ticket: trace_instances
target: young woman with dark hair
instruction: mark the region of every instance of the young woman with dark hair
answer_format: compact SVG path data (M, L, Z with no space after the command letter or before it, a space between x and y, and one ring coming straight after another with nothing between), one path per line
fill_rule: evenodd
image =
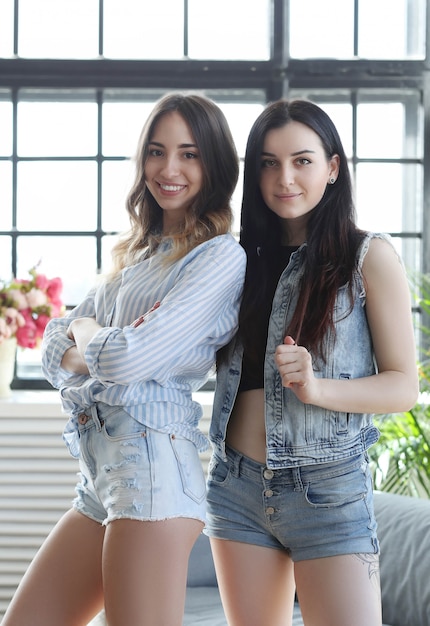
M238 335L219 353L216 390L210 436L214 449L208 480L208 521L205 533L210 535L221 593L229 626L285 626L291 622L296 589L306 626L379 626L381 622L378 547L367 450L379 437L371 414L408 410L417 400L418 384L410 296L404 268L388 236L362 231L356 227L348 162L333 122L321 108L307 100L280 101L268 105L251 128L245 159L241 241L247 255L247 268Z

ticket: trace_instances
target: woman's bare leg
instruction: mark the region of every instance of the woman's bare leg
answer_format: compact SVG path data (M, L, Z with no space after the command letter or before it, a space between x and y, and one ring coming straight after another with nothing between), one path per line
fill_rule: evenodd
M2 626L85 626L103 606L102 573L101 563L103 539L105 530L101 525L77 512L72 510L63 516L48 537L32 562L22 580L2 622Z
M293 576L293 564L287 553L274 549L226 540L215 539L211 538L211 543L221 596L224 608L229 626L288 626L292 621L295 586Z
M188 562L191 550L204 525L197 520L185 518L176 518L163 521L149 522L123 519L110 522L106 530L105 543L103 554L103 569L106 615L109 626L182 626L185 601Z
M305 625L316 626L382 626L379 568L379 560L376 554L358 554L330 557L298 562L295 566L295 574L297 586L297 590Z

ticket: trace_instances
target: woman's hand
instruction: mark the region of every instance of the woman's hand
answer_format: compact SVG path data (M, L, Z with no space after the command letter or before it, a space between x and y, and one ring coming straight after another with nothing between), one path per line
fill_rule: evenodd
M102 328L93 318L87 317L73 319L69 325L67 331L67 336L75 342L77 350L82 359L84 360L85 351L88 344L97 332Z
M76 347L77 346L71 346L64 354L61 363L61 367L67 371L75 374L79 374L88 375L89 371L85 361L80 355Z
M102 328L93 318L87 317L73 319L69 325L67 331L67 336L74 341L79 349L85 344L85 347L96 333Z
M292 336L286 336L283 344L277 347L275 353L275 362L281 377L283 386L291 389L300 400L304 403L316 403L317 393L319 382L314 375L311 356L307 349L302 346L297 346Z
M90 374L84 356L86 347L91 339L101 327L93 318L85 317L73 319L70 323L66 332L68 338L74 341L76 345L68 349L64 354L61 365L65 370L78 374Z

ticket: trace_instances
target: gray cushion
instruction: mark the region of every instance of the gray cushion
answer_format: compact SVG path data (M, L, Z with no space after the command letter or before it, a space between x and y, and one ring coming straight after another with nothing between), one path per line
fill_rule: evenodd
M213 586L207 587L188 587L187 592L184 618L183 621L183 626L227 626L219 594L218 588Z
M213 587L201 587L203 588L194 587L187 590L185 614L183 622L183 626L227 626L227 622L224 616L218 589ZM302 620L299 607L295 605L292 626L303 626Z
M381 555L380 560L383 610L383 621L394 626L430 626L430 500L385 493L375 493L375 512L378 524L378 535L381 546Z
M209 538L205 535L201 534L194 545L190 556L188 570L187 586L192 587L201 586L206 587L217 586L216 576L211 551Z

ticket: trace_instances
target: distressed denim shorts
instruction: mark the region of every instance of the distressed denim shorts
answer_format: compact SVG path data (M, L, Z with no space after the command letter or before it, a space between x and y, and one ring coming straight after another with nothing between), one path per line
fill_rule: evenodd
M194 518L205 522L206 499L206 487L204 474L196 446L189 440L177 435L163 433L148 428L134 419L120 407L112 407L100 403L79 417L80 445L80 481L76 488L77 496L74 502L74 508L90 518L103 524L118 519L129 519L154 521L180 517Z
M215 456L211 459L208 480L206 535L216 538L231 540L284 550L296 561L346 554L379 552L373 504L372 482L366 454L324 465L312 465L296 468L273 470L227 447L228 462L224 462Z

